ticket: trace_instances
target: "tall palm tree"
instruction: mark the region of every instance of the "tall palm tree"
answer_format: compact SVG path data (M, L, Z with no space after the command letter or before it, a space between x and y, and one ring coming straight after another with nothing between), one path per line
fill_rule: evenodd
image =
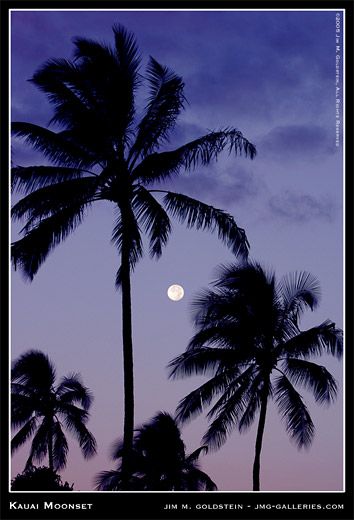
M253 470L253 490L260 491L260 459L267 409L270 399L275 400L288 434L299 448L309 446L313 439L315 430L308 410L301 396L294 386L299 385L312 392L318 404L329 404L337 395L337 382L325 367L309 361L309 357L327 354L341 358L343 345L342 332L330 320L304 331L299 329L299 319L306 308L314 309L319 303L319 287L317 279L304 271L283 277L277 284L274 273L268 272L259 264L249 262L221 267L213 289L202 292L193 303L197 332L190 342L185 352L170 362L170 377L185 377L194 374L211 374L212 378L185 397L179 404L177 419L184 422L201 413L218 396L217 400L208 413L208 418L212 421L202 441L212 448L217 449L222 446L236 425L242 434L249 428L259 413Z
M198 468L197 460L202 451L207 451L207 447L203 446L187 456L184 443L181 437L181 433L175 421L169 413L158 412L149 422L144 424L135 431L133 443L132 474L130 481L130 490L160 491L177 491L200 490L215 491L217 487L210 477ZM97 477L97 490L122 490L122 484L121 463L116 470L102 472ZM112 459L121 461L123 450L123 444L120 440L113 444Z
M54 247L68 236L82 221L88 208L96 201L105 200L112 202L117 210L112 239L120 254L120 265L115 282L122 291L122 322L125 406L124 413L124 466L128 467L132 444L134 421L133 362L130 276L137 262L143 255L141 232L147 233L150 241L150 256L158 258L167 242L171 229L170 215L191 227L218 232L219 236L236 255L247 256L249 246L245 233L229 214L182 194L155 188L158 183L176 175L182 170L188 171L217 159L220 152L226 148L232 153L255 157L255 147L234 127L211 132L174 150L164 148L184 106L183 80L151 57L145 78L149 88L149 96L140 122L136 117L135 94L143 79L139 72L140 58L134 37L121 26L114 26L114 47L79 37L74 39L75 51L73 60L57 59L48 60L34 75L30 81L47 95L54 111L50 124L60 126L60 132L25 122L15 122L12 126L13 135L23 139L51 162L50 166L17 166L12 169L12 189L25 196L11 209L13 219L25 219L26 223L22 230L23 237L12 244L12 264L31 280Z
M43 352L36 350L29 350L13 362L11 373L11 420L13 428L19 429L13 438L11 444L11 451L14 452L33 436L30 453L25 466L25 471L33 466L33 459L40 463L48 453L49 467L52 472L62 469L66 466L68 450L68 444L62 425L77 438L84 458L91 458L96 452L96 440L86 427L89 416L89 409L93 399L92 395L82 382L79 374L74 373L62 378L57 386L55 386L56 372L54 365Z

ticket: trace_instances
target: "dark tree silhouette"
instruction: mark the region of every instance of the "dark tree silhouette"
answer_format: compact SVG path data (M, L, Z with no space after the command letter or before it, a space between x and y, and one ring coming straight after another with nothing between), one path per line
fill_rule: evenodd
M309 361L310 356L318 356L325 353L341 359L343 346L342 333L330 320L308 330L300 331L299 320L305 308L313 309L319 304L319 282L311 275L305 272L295 273L284 277L277 284L273 273L267 273L260 264L251 262L238 265L222 266L213 290L203 291L193 303L197 332L190 342L185 352L170 362L170 377L184 377L196 374L212 374L211 379L185 397L179 404L177 418L182 423L201 413L218 395L218 399L209 412L208 417L212 422L202 441L212 448L219 449L236 425L243 434L259 414L253 470L253 490L260 491L260 458L268 401L274 399L289 435L299 448L309 446L314 436L314 426L306 405L294 385L302 386L312 392L318 404L329 404L337 395L337 383L325 367Z
M60 132L25 122L15 122L12 126L13 135L23 139L51 162L50 166L17 166L12 169L12 189L25 196L11 209L13 219L25 219L26 223L22 230L23 237L12 245L12 264L31 280L54 247L68 236L82 221L87 211L95 201L104 200L112 202L116 210L116 219L111 240L119 251L121 264L117 274L116 285L122 289L122 321L125 407L124 412L124 466L128 475L134 423L133 363L130 274L143 254L141 233L145 231L150 241L150 256L158 258L167 242L171 229L169 214L191 227L218 232L219 236L235 254L247 256L248 244L244 230L237 226L231 215L184 195L155 188L160 182L176 175L182 170L188 171L217 159L220 152L224 149L253 158L256 153L255 147L235 128L226 128L211 132L174 150L164 148L184 106L183 84L182 79L150 57L145 79L150 91L141 120L136 121L135 94L143 79L139 72L141 62L134 37L121 26L114 26L114 47L83 38L74 39L75 51L73 60L52 59L36 72L30 81L47 95L55 113L49 124L60 125Z
M22 473L17 475L11 482L11 491L73 491L73 484L71 487L68 482L62 483L60 475L59 475L48 467L33 467L29 468Z
M40 463L48 453L49 469L55 471L62 469L66 466L68 450L68 443L62 427L64 425L67 430L74 435L79 443L83 456L88 459L96 453L96 441L86 426L93 397L87 388L83 385L79 374L74 373L62 378L55 388L56 373L54 365L43 352L30 349L13 362L11 373L11 420L13 428L18 429L11 443L11 451L14 452L21 446L33 437L29 457L26 463L25 470L32 468L34 459Z
M133 490L158 491L177 491L200 490L213 491L218 488L208 475L201 471L198 467L197 461L202 451L207 451L207 447L201 447L188 456L186 454L185 445L181 438L181 433L174 419L167 413L159 412L150 422L146 423L136 430L133 442L132 473L129 489ZM121 462L116 470L102 472L98 475L96 481L98 490L119 490L123 489ZM113 446L112 459L121 461L123 450L123 443L119 440Z

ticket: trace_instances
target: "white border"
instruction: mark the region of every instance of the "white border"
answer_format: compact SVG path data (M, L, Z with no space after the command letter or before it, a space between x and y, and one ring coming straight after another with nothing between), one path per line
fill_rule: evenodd
M9 17L8 21L9 35L9 119L11 123L11 12L18 12L253 12L341 12L343 29L341 33L342 39L342 77L343 89L342 128L343 166L342 170L343 188L343 304L343 330L346 331L346 312L345 297L346 293L345 280L345 254L346 250L345 243L345 231L346 227L345 216L345 209L346 205L345 196L346 187L345 162L346 137L345 132L345 100L346 96L345 85L345 59L346 9L295 9L291 8L267 9L199 9L195 8L187 9L151 9L134 9L130 8L110 9L35 9L23 8L25 9L9 9ZM346 492L346 461L345 457L346 435L346 419L345 415L346 393L346 376L345 372L346 360L346 342L344 333L343 376L343 490L310 491L306 490L300 491L261 491L261 493L274 494L291 493L295 494L304 493L316 493L320 494L331 493L342 494ZM211 494L216 497L218 493L234 493L241 494L256 493L252 491L241 491L235 490L229 491L219 490L215 492L203 491L122 491L118 493L131 494L144 494L148 493L177 494ZM9 271L9 356L9 376L11 371L11 253L10 249L11 241L11 221L9 217L9 245L8 249ZM114 491L73 490L70 493L118 494ZM28 493L28 491L11 491L11 452L9 448L9 493ZM9 165L11 165L11 130L9 124ZM9 410L11 410L10 398L11 394L11 378L9 377ZM11 439L11 423L10 415L8 419L9 425L9 439ZM31 491L31 494L39 494L48 493L47 491ZM11 189L9 189L9 208L11 208ZM69 493L61 491L50 491L55 494ZM11 185L11 172L9 167L9 188Z

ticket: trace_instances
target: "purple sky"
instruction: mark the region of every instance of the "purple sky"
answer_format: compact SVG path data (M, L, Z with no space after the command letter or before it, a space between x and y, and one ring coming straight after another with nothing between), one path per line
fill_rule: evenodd
M245 229L251 245L251 258L275 268L278 278L291 271L308 270L319 278L323 290L320 309L305 316L302 325L305 329L329 318L342 328L342 146L336 147L335 124L335 11L296 12L102 11L13 11L11 17L12 119L46 125L52 115L46 97L27 81L43 62L52 57L71 58L73 49L71 37L80 36L113 43L112 23L121 23L136 36L145 66L150 55L182 76L189 105L181 117L172 147L221 127L235 126L257 147L256 160L224 156L215 164L185 175L167 186L231 212L238 224ZM75 490L92 490L95 473L115 467L109 459L110 444L122 434L123 398L121 320L121 295L113 288L119 257L110 240L115 213L111 205L102 203L92 210L83 225L51 254L30 285L16 272L12 278L12 355L13 359L31 347L45 351L55 363L59 376L78 371L95 397L88 426L98 440L98 455L89 462L84 461L77 446L72 442L63 479L75 484ZM189 300L212 280L216 265L233 260L233 256L214 235L188 230L174 221L174 230L161 259L157 262L144 257L133 274L133 330L135 365L136 426L162 410L173 413L180 399L204 380L196 377L178 381L167 380L166 364L183 351L194 332L189 316ZM319 408L309 394L302 390L316 426L316 436L310 451L298 451L288 438L273 403L267 418L261 464L261 486L263 490L342 490L342 364L334 359L321 359L340 383L338 402L327 409ZM221 450L201 458L201 465L222 490L251 490L255 427L242 437L236 430ZM208 424L202 417L182 429L188 453L197 448ZM28 165L44 161L18 140L13 145L13 164ZM168 300L166 290L173 282L184 286L185 296L179 303ZM25 445L13 459L13 475L23 470L29 447ZM13 240L21 225L14 225Z

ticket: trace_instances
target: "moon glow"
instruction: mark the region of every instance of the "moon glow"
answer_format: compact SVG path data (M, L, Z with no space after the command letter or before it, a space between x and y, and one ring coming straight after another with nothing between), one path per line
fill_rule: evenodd
M184 294L184 290L180 285L174 284L168 288L167 294L170 299L174 301L177 301L183 298Z

